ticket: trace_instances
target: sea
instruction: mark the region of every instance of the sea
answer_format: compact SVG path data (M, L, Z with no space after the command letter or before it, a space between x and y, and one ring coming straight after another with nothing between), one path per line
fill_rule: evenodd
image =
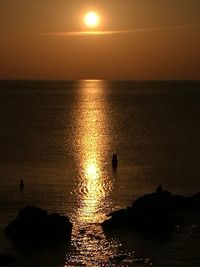
M200 81L115 81L93 80L67 81L2 81L0 83L0 254L11 254L16 258L16 262L8 266L24 267L111 266L200 267L200 225L196 222L191 225L178 226L167 238L149 238L137 234L124 233L122 237L106 236L100 224L108 218L110 212L127 207L140 196L153 192L160 183L164 189L176 194L187 196L200 192ZM31 205L64 215L68 216L73 225L71 245L46 249L34 249L24 252L17 249L4 235L4 229L26 205ZM111 163L113 154L118 154L118 167L114 170ZM20 180L24 180L24 191L19 190ZM124 260L117 260L123 255Z

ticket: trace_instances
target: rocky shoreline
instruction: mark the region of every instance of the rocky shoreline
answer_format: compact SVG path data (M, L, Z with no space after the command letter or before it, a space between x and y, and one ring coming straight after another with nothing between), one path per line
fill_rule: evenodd
M25 208L20 210L18 215L16 219L15 219L5 228L4 232L7 237L18 247L40 247L46 245L65 243L70 243L71 240L72 224L67 216L60 216L58 213L48 214L48 211L36 207L30 206L26 206Z
M196 214L196 218L200 220L200 193L194 195L189 197L185 197L180 195L174 195L168 191L164 190L160 184L155 192L143 196L137 199L131 206L124 209L113 212L108 215L110 218L102 223L102 227L106 233L112 232L113 230L122 231L124 230L129 231L136 231L151 234L161 233L166 234L170 231L176 226L189 220L193 220L194 213Z
M200 224L200 193L187 197L179 195L174 195L168 191L164 190L160 184L154 193L142 195L129 207L110 213L108 219L102 223L102 227L106 235L110 235L118 238L123 232L142 234L145 238L151 235L156 236L161 234L167 236L179 225L186 223L194 223ZM52 246L58 246L64 244L70 244L71 241L72 227L73 226L68 217L57 214L48 214L48 211L32 206L26 206L25 208L20 210L18 216L5 228L4 233L13 243L18 250L48 248ZM0 265L6 265L16 261L16 258L11 255L6 255L0 254ZM124 255L117 257L110 258L110 262L116 262L123 260ZM62 254L65 255L66 251Z

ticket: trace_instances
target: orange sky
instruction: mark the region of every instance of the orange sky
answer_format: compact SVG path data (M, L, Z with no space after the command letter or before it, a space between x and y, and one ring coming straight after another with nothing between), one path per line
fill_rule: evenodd
M171 0L167 1L155 0L109 0L94 1L68 0L16 0L0 0L0 79L110 79L114 80L119 79L147 80L152 79L200 79L200 55L199 51L200 43L200 0ZM102 25L94 31L115 31L119 33L103 35L70 35L71 32L87 31L88 29L84 26L82 16L89 10L94 10L100 13L102 20Z

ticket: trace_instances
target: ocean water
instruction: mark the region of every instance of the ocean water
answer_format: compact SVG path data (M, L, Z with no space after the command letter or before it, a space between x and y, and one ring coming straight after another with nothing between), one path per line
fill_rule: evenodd
M200 246L200 226L196 224L179 228L166 240L149 240L137 235L133 236L125 235L121 240L105 236L100 224L109 212L128 206L137 198L143 194L153 192L159 184L171 192L188 196L200 191L200 82L174 82L130 82L126 81L116 82L97 80L84 80L67 82L31 81L0 81L0 246L0 253L10 253L16 256L17 262L13 266L47 266L51 267L78 266L137 266L140 262L140 266L180 266L195 267L200 266L199 250ZM19 209L28 204L47 209L48 211L68 215L74 226L71 246L42 251L20 252L3 236L3 229L17 214ZM127 258L123 262L111 263L110 258L120 254L126 254ZM119 163L116 171L112 170L111 159L114 153L118 154ZM23 193L19 189L19 182L23 178L25 185Z

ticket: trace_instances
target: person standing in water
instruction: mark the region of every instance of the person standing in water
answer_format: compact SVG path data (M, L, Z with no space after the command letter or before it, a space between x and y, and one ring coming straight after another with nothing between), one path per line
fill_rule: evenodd
M113 154L112 159L112 166L113 168L117 168L118 164L118 159L117 154Z
M20 191L22 191L24 190L24 181L22 180L20 180L20 185L19 183Z

